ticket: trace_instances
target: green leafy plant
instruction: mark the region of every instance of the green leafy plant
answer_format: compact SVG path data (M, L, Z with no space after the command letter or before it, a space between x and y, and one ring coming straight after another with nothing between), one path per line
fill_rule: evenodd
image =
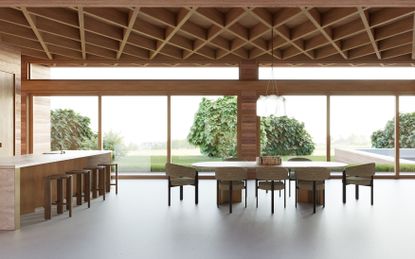
M295 119L284 116L279 117L272 116L261 119L261 139L264 139L264 144L262 146L262 154L271 155L280 155L284 156L291 155L310 155L315 150L315 146L310 135L306 130L303 123L300 122Z
M202 153L210 157L219 157L224 158L236 156L237 108L237 101L236 97L226 96L213 101L206 99L202 99L192 125L188 138L189 143L199 147ZM314 151L315 147L310 135L304 128L304 124L293 118L272 116L261 120L261 140L262 152L269 155L309 155Z
M51 150L61 150L66 149L70 150L83 149L88 149L92 142L91 140L96 139L96 134L94 134L90 127L90 118L81 115L70 109L57 109L51 111ZM95 150L97 146L95 143Z
M399 115L400 123L400 144L401 148L415 148L415 112L411 113L402 113ZM394 128L394 119L387 121L385 128L382 130L378 130L372 133L371 137L372 147L379 148L394 148L395 133Z
M235 97L230 96L226 96L215 100L211 100L203 98L195 115L194 121L187 138L190 143L200 148L202 154L204 154L210 157L231 157L236 155L236 138L237 116L237 102Z

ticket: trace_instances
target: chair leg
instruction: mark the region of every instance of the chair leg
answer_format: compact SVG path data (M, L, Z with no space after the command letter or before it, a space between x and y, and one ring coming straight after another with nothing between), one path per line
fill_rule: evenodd
M62 214L63 212L63 184L62 179L57 179L57 212L58 214Z
M44 184L45 182L44 205L44 216L45 220L47 220L51 219L51 205L52 201L51 194L51 182L49 179L45 179Z
M118 164L116 164L115 167L115 180L116 194L118 194Z
M296 180L295 182L295 208L297 208L298 198L298 185Z
M291 197L291 180L287 181L289 182L289 197Z
M69 212L69 217L72 217L72 177L68 177L70 178L66 178L66 205L67 209ZM80 174L79 177L80 179Z
M325 187L323 190L323 208L325 208Z
M94 169L93 168L91 176L92 180L92 184L91 182L92 188L91 188L92 190L92 198L97 198L98 194L97 191L97 175L98 177L97 171L98 170Z
M284 180L284 208L286 208L286 180Z
M77 205L81 205L82 203L82 176L83 175L80 174L76 175L76 197Z
M217 181L217 186L216 191L217 189L216 194L216 201L218 209L219 207L219 182L217 179L216 183Z
M355 199L358 200L359 198L359 185L355 185Z
M342 189L343 203L344 205L346 202L346 185L344 181L343 181L342 185Z
M258 208L258 180L256 180L255 183L255 189L256 203L256 208Z
M271 211L273 215L274 213L274 181L271 181Z
M196 182L195 187L195 203L197 206L198 202L198 192L199 194L198 186L198 182Z
M184 200L183 199L183 186L180 186L180 201Z
M88 208L90 208L91 200L90 194L91 190L90 178L91 176L89 171L88 173L84 175L84 184L85 182L84 191L84 199L88 204Z
M247 180L245 180L245 208L247 208Z
M229 186L229 213L232 213L232 194L233 190L232 181L230 181Z
M106 178L106 170L104 167L102 174L101 172L102 180L102 184L100 188L102 189L103 196L103 200L107 199L106 198L106 181L107 183Z
M258 187L257 189L258 183L258 179L255 179L255 186L256 186L255 191L255 195L257 198L258 194Z
M316 183L317 182L313 181L313 213L316 213Z
M171 206L171 191L170 180L168 183L168 206Z

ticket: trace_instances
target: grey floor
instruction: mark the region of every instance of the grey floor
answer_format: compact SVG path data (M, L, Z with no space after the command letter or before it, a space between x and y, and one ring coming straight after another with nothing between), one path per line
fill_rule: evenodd
M344 206L341 201L341 181L331 179L327 184L327 203L325 209L318 208L317 213L313 215L311 206L305 205L295 209L293 197L287 199L287 209L283 208L282 198L276 200L276 212L272 216L270 212L270 193L260 192L259 208L255 209L254 186L250 181L248 193L248 209L241 204L234 206L234 213L230 215L226 206L217 209L215 202L215 182L211 180L202 180L200 184L200 201L198 206L194 205L193 187L186 188L183 202L179 201L178 190L173 191L172 207L167 206L166 182L161 180L120 180L120 191L117 197L112 190L105 203L100 199L94 200L91 209L86 209L85 205L75 208L73 217L68 219L67 214L56 216L46 222L42 220L42 210L23 218L23 227L18 231L0 232L0 258L199 258L353 258L374 258L415 259L415 180L375 180L375 204L372 208L369 203L369 188L362 188L359 202L354 201L354 187L348 187L348 203Z

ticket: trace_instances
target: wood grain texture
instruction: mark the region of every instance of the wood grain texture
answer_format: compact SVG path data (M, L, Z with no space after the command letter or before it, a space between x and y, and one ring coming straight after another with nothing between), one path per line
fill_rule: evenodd
M47 152L51 150L51 126L50 103L51 105L50 97L41 97L37 96L33 98L33 154L39 153Z
M14 75L0 71L0 110L2 115L0 118L0 144L1 142L0 151L0 156L12 156L14 153L14 90Z
M255 160L259 153L259 136L258 132L259 122L258 118L256 115L256 105L257 95L256 91L242 91L238 97L238 158L242 160Z
M19 171L12 168L0 168L0 190L2 195L0 195L0 230L13 230L19 227L19 223L20 213L18 204L19 192L18 177Z
M0 44L0 71L14 75L14 90L13 109L12 114L14 126L13 125L14 130L12 134L12 138L14 142L13 147L13 154L20 154L21 146L21 124L20 126L21 118L21 102L20 98L21 92L21 55L20 51L12 47L7 46L3 44ZM10 116L10 114L7 115Z
M375 6L379 7L388 6L393 6L397 7L402 6L415 6L414 2L410 0L345 0L341 1L325 0L258 0L254 1L250 0L229 0L225 1L221 0L213 0L209 1L201 0L160 0L156 1L152 0L119 0L115 3L110 0L75 0L77 6L88 6L92 7L101 6L101 7L126 6L155 7L163 7L167 6L172 7L195 6L206 7L244 7L248 6L259 7L287 7L308 6L341 7L350 6L356 7L363 6ZM58 6L63 7L75 5L73 0L59 0L51 2L50 0L33 0L29 1L21 0L1 0L0 5L5 7L14 6L45 7Z
M44 177L54 174L63 174L69 171L77 169L82 169L88 167L94 167L99 164L104 163L111 163L111 153L99 155L62 161L34 166L26 167L21 168L20 181L21 191L20 204L21 214L24 214L32 212L37 208L43 206L44 196Z
M222 80L31 80L29 81L23 81L22 91L36 95L148 95L164 95L168 94L183 95L216 95L221 94L236 95L243 91L255 91L259 94L265 94L266 81L262 80L254 81ZM325 95L329 94L366 95L411 95L415 94L415 80L278 80L279 92L283 95Z
M23 92L21 100L21 113L22 145L21 143L22 154L26 154L29 153L29 140L32 147L30 152L38 152L38 153L50 151L50 99L47 97L28 98L28 94L24 93ZM22 67L22 74L24 79L50 79L50 68L45 66L34 64L28 64L26 60L23 58ZM35 115L31 119L31 124L29 127L29 115L31 114ZM33 132L33 136L30 135L30 128L35 129ZM37 111L33 111L34 108Z

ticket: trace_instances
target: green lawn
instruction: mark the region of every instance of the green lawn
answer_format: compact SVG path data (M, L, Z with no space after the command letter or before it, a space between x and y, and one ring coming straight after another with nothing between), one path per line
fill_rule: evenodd
M165 168L166 158L165 156L127 156L116 160L120 167L120 172L164 172ZM189 166L193 163L205 161L220 161L220 158L211 158L204 156L172 156L172 162L183 165L187 165Z
M166 156L136 156L127 156L116 160L120 167L120 172L164 172L164 168L166 161ZM221 158L211 158L204 156L198 155L200 156L173 156L172 159L173 162L178 164L190 166L192 163L206 161L221 161ZM394 170L393 165L387 164L376 164L376 172L393 172ZM401 172L415 172L415 165L409 164L401 164ZM326 160L325 156L303 156L315 161L324 161ZM283 156L282 158L284 161L288 160L291 156Z

